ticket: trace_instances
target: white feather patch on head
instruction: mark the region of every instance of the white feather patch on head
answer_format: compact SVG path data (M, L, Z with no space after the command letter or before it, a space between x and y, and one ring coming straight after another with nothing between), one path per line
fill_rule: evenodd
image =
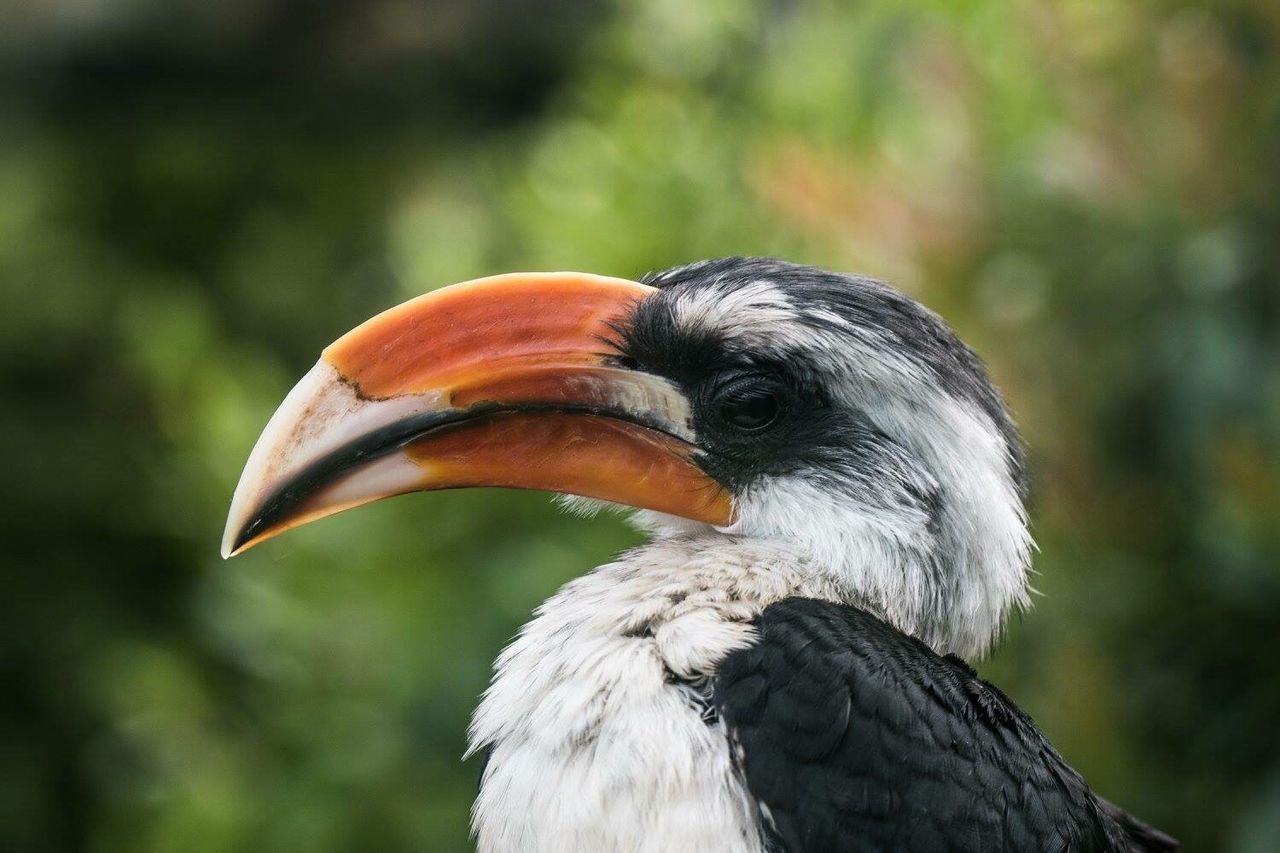
M775 334L782 324L793 324L799 317L782 291L766 280L730 288L708 287L685 290L679 293L672 302L672 313L681 328L689 330L701 329L712 330L747 342L765 335Z

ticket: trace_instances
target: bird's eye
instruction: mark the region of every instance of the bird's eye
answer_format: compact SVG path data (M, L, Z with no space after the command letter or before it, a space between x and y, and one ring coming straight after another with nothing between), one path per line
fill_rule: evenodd
M747 432L757 432L767 428L777 421L783 409L782 390L774 385L749 384L743 383L731 388L720 396L718 403L718 415L723 422L739 430Z

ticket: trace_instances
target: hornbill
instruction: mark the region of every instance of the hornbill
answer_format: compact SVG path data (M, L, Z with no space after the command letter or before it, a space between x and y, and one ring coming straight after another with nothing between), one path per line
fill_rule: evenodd
M1026 605L1031 541L1024 506L1026 479L1019 434L981 361L935 313L881 282L770 259L732 258L684 265L634 281L575 273L505 274L432 291L373 318L333 343L286 398L253 449L231 505L222 552L228 556L302 523L389 495L476 485L560 492L573 507L630 506L651 540L569 583L543 604L502 655L470 727L470 752L486 756L472 823L480 851L1148 851L1176 849L1176 842L1094 794L1018 707L964 663L986 652L1010 613Z

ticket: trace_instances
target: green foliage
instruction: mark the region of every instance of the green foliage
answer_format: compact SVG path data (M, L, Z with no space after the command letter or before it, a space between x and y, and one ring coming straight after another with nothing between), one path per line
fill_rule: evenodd
M513 269L580 269L622 276L720 254L768 254L886 277L942 312L987 357L1020 417L1032 449L1040 598L982 670L1025 706L1097 789L1200 849L1280 850L1280 664L1273 650L1280 618L1280 17L1266 0L1214 4L1105 2L797 3L656 0L604 10L565 0L526 20L505 3L363 3L0 5L0 327L9 559L0 633L4 645L0 833L10 850L170 851L463 849L476 767L460 763L466 721L499 647L555 586L638 539L620 520L564 518L541 495L473 492L410 496L312 525L224 565L215 553L228 498L248 449L275 405L324 344L382 307L448 282Z

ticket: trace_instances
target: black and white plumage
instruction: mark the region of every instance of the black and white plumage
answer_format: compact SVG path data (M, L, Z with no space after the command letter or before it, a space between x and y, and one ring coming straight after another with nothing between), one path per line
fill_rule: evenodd
M646 278L651 289L611 318L600 344L604 369L645 377L643 416L632 401L585 410L587 416L628 417L691 448L689 459L709 484L731 496L733 513L721 523L647 509L636 514L652 541L569 583L546 602L502 655L470 729L470 751L487 755L472 819L480 851L693 851L992 850L1133 851L1177 849L1175 843L1097 797L1017 708L962 662L986 652L1010 612L1025 606L1031 544L1023 503L1026 479L1017 431L980 361L935 314L882 283L772 260L735 258L684 266ZM267 522L234 508L227 540L237 549ZM305 470L309 490L349 456L340 444ZM273 525L300 499L282 485L268 501L240 499L237 504L269 505ZM346 387L352 384L344 361L334 359ZM593 499L569 498L577 508L596 508ZM578 493L604 497L607 490L578 487Z

